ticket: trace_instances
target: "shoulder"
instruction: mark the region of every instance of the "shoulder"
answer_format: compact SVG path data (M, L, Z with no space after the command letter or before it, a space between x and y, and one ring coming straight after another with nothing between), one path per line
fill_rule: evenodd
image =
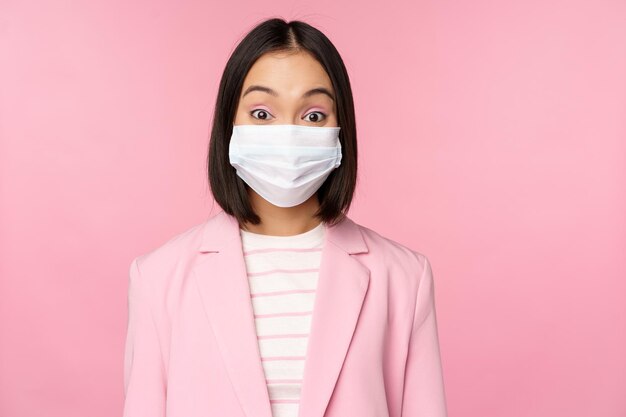
M358 224L358 228L369 250L358 259L372 271L371 278L379 283L378 288L384 288L384 293L393 298L393 305L398 309L409 315L413 319L414 315L421 317L428 311L434 297L434 286L432 270L429 259L424 253L399 242L368 227Z
M428 261L427 256L423 253L417 250L388 237L369 227L356 223L368 247L369 252L379 257L382 257L384 261L393 263L400 262L409 267L421 269L425 268Z
M361 233L369 251L363 257L363 262L366 262L370 268L384 268L390 275L402 280L411 287L419 286L422 277L430 278L431 272L430 262L426 254L407 245L403 244L368 227L361 224L355 223ZM398 276L404 277L404 279L398 278Z
M196 256L197 250L201 242L202 233L206 224L212 220L208 219L200 223L193 224L187 228L172 235L165 240L157 244L147 251L139 254L132 260L137 263L137 267L141 274L158 275L165 275L188 262Z

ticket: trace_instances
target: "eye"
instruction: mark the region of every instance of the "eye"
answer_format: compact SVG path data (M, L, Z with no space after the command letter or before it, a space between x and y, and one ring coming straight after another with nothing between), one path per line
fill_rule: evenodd
M270 114L267 110L263 109L256 109L250 112L250 114L251 116L260 120L268 120L268 118L270 115ZM256 111L257 112L258 112L259 117L257 117L254 115Z
M307 118L307 121L314 122L319 122L325 118L326 116L323 112L316 111L312 112L311 112L304 116ZM310 117L313 116L312 118Z

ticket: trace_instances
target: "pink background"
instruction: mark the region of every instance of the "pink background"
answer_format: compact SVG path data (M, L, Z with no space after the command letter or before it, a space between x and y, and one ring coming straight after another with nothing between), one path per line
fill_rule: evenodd
M306 20L326 33L344 56L355 95L360 146L360 180L351 218L428 255L435 275L440 338L450 416L624 417L626 410L626 3L622 1L398 1L381 11L379 2L340 4L335 1L299 2L101 1L68 2L4 0L0 8L0 415L10 417L105 417L121 415L123 396L122 364L127 312L127 274L131 259L215 213L204 175L205 150L219 77L236 42L257 22L272 16Z

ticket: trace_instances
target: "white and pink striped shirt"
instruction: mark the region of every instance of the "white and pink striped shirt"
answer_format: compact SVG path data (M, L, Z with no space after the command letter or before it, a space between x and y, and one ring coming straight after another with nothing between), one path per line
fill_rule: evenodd
M322 222L318 226L304 233L290 236L280 236L257 234L240 229L258 341L261 358L274 417L297 417L298 413L306 352L321 258L321 253L325 235L325 226Z

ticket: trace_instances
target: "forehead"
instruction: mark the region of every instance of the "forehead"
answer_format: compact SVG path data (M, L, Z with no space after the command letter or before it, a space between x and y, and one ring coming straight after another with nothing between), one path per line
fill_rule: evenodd
M272 52L264 54L253 64L245 78L242 91L245 91L246 87L253 84L267 86L279 92L289 93L291 90L295 93L314 87L324 86L332 91L332 83L328 75L320 63L309 53L305 51L300 51L296 52Z

